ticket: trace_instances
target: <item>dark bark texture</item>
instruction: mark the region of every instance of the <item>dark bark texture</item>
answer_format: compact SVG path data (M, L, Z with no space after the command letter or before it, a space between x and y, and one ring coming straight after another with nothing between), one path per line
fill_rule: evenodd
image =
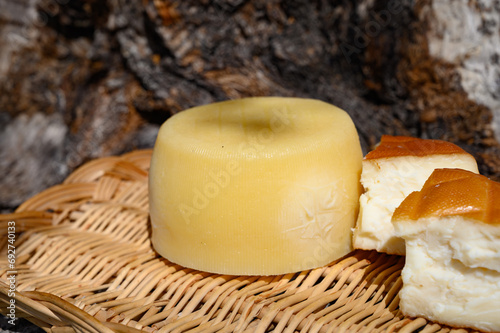
M68 173L90 159L153 146L159 125L171 115L192 106L241 97L277 95L316 98L339 106L351 115L358 129L364 151L373 148L383 134L403 135L448 140L461 146L477 158L482 173L500 181L500 149L492 128L492 112L488 107L469 99L463 88L455 65L431 56L427 38L430 17L421 14L431 1L304 1L255 1L235 0L217 1L117 0L98 1L94 0L0 0L0 174L0 207L5 210L13 209L29 196L63 180Z

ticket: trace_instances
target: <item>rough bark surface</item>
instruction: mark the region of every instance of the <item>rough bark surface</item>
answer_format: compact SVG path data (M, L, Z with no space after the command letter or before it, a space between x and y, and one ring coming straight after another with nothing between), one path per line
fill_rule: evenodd
M145 147L152 147L159 125L171 115L189 107L221 100L250 96L277 95L316 98L335 104L350 113L358 129L365 152L372 148L384 133L450 140L477 157L482 174L500 180L500 149L492 128L493 116L491 104L472 99L462 85L463 77L458 64L432 54L429 44L437 38L433 31L432 1L331 1L256 1L234 0L219 1L113 0L104 1L30 0L0 0L3 8L0 12L0 171L0 208L11 210L28 197L62 180L72 170L90 159ZM452 2L439 1L441 7Z

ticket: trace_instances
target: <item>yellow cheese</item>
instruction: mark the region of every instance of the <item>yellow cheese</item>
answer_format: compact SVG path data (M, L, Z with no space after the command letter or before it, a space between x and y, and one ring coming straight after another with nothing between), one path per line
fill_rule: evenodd
M153 247L160 255L182 266L210 272L239 275L271 275L289 273L322 266L350 252L352 232L358 208L362 154L356 130L348 114L334 106L317 100L293 98L261 97L222 102L193 108L174 115L162 125L155 145L151 163L149 183Z

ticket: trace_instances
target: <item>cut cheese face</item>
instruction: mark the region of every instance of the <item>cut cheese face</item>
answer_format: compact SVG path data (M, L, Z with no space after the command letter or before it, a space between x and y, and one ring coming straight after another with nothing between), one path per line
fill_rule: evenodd
M362 153L357 132L348 114L332 105L316 100L289 98L261 97L222 102L194 108L176 114L162 125L155 146L151 163L149 183L153 247L158 253L173 262L190 268L217 273L240 275L273 275L300 271L325 265L351 251L352 229L358 210Z
M421 316L433 321L459 327L469 327L485 331L500 332L500 211L498 201L500 197L500 184L492 181L483 176L459 169L438 169L433 172L420 191L411 193L395 211L392 219L396 235L402 237L406 243L406 261L402 273L403 287L400 293L400 307L405 315L414 317Z
M483 268L476 268L466 265L458 259L453 257L453 245L443 240L431 240L435 243L431 244L421 236L416 239L406 238L406 262L402 273L403 287L399 294L400 300L400 308L405 315L412 317L423 317L435 322L458 327L469 327L485 331L500 332L500 272ZM487 251L492 248L499 252L500 233L496 231L495 238L496 246L490 240L480 246L476 251ZM456 228L467 228L467 223L455 217L449 219ZM438 232L440 236L447 236L451 233L442 233L438 230L432 229L431 233ZM435 217L429 220L437 220ZM463 242L468 238L462 238ZM433 222L428 221L427 225Z
M360 211L353 238L354 247L359 249L374 250L391 254L404 255L405 251L404 241L395 235L391 220L393 212L410 192L419 190L435 168L460 168L478 173L477 163L474 157L452 143L438 140L429 140L406 137L383 136L379 145L364 158L361 182L365 190L360 199Z

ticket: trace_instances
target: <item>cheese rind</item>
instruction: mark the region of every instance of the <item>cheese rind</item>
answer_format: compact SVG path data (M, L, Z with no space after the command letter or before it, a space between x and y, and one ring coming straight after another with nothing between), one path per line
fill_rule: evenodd
M352 251L351 238L358 207L362 153L355 127L347 113L327 103L309 99L267 97L229 101L193 108L174 115L161 127L153 153L150 172L150 211L152 227L152 240L155 250L167 259L184 266L210 272L240 275L272 275L299 271L324 265Z
M500 184L492 181L483 176L459 169L436 169L420 190L409 195L395 211L392 219L396 235L402 237L406 244L406 260L402 273L403 287L400 293L400 307L406 316L422 316L430 320L458 327L468 327L493 332L500 331L500 212L495 198L500 198Z
M367 160L406 156L412 156L423 157L431 155L465 154L465 151L453 143L441 140L423 139L404 136L399 136L383 135L379 144L375 149L368 153L364 158Z
M461 169L447 169L436 169L425 182L421 190L410 194L405 200L395 211L393 215L393 220L401 220L405 219L416 220L423 217L459 215L477 220L483 223L500 225L500 205L497 203L500 198L500 183L494 182L484 176Z
M399 237L395 236L391 220L393 212L410 192L419 190L427 179L436 168L460 168L478 173L477 164L474 157L452 143L436 140L428 140L404 137L383 136L380 145L373 151L367 154L362 163L363 169L361 177L361 182L365 190L360 199L360 212L354 232L353 241L355 249L375 250L391 254L404 255L405 251L404 241Z

